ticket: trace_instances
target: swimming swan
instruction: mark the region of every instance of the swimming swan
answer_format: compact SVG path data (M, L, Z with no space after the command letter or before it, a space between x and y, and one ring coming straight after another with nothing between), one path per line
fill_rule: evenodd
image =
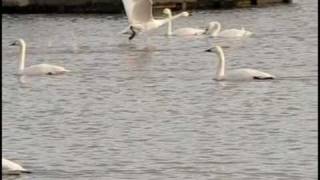
M131 32L132 32L130 38L129 36L129 40L132 40L135 36L137 32L144 32L152 30L157 28L173 20L182 16L186 16L190 15L186 12L183 12L170 18L160 19L154 19L152 12L152 4L153 4L152 0L122 0L129 23L129 28Z
M206 50L206 52L213 52L218 54L219 60L218 62L216 75L214 79L218 81L225 80L236 80L234 81L240 80L238 81L245 80L262 80L273 79L276 77L272 75L264 72L263 72L253 69L238 69L226 71L225 68L225 59L223 51L221 47L220 46L216 46L213 48L209 48L211 49Z
M2 172L3 174L12 175L18 175L22 173L31 173L31 171L25 169L20 165L16 163L11 161L4 158L2 158Z
M185 36L200 35L205 34L206 30L202 29L192 28L186 27L188 28L180 28L172 32L172 21L170 20L168 23L167 35L169 36L174 35L181 36ZM168 15L169 20L170 19L172 19L172 12L169 8L165 8L163 11L164 14Z
M241 30L237 29L229 29L221 31L221 25L218 21L214 21L210 23L209 24L209 29L208 31L209 35L213 36L214 37L218 36L225 37L244 37L251 36L253 32L247 31L242 27Z
M43 64L33 65L25 68L26 47L26 44L24 40L22 39L18 39L11 44L11 46L20 46L20 54L21 58L19 62L19 66L18 73L20 75L51 75L62 74L70 71L63 67L47 64Z

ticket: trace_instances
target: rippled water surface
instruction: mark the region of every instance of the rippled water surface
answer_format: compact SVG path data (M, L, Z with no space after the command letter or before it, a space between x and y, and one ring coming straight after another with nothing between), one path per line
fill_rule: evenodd
M301 0L288 5L280 5L261 8L222 10L194 11L192 17L179 19L174 22L174 28L183 27L203 27L210 21L219 20L224 28L238 28L242 26L255 33L252 37L244 39L232 39L199 37L195 38L169 37L164 36L166 26L152 33L149 37L141 35L129 43L126 35L117 34L128 25L125 15L4 15L2 19L2 99L2 152L5 157L20 163L34 173L12 178L38 180L59 179L172 179L281 180L309 180L317 178L317 123L318 70L317 51L317 3L312 0ZM268 81L238 82L218 82L213 80L217 56L203 51L214 45L230 46L225 51L228 68L250 67L268 72L277 76L278 80ZM35 64L44 62L63 66L73 71L65 75L55 76L27 77L20 79L16 76L19 48L7 46L16 38L24 38L27 43L27 65Z

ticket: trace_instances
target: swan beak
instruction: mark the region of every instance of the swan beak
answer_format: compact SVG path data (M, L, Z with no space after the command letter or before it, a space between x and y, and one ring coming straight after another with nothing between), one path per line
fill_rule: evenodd
M211 48L206 50L204 51L206 52L213 52L213 48Z
M15 46L16 44L16 42L13 42L8 45L10 46Z

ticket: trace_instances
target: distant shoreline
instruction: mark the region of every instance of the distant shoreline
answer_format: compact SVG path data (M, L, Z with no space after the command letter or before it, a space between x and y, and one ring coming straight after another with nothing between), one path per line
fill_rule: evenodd
M2 12L6 14L11 14L15 13L19 14L48 13L101 13L116 14L124 12L123 6L121 0L71 0L62 0L58 1L54 0L32 0L34 1L26 0L2 0ZM154 0L154 7L155 11L168 7L174 10L182 10L205 9L227 9L234 8L253 7L287 3L291 3L291 0Z

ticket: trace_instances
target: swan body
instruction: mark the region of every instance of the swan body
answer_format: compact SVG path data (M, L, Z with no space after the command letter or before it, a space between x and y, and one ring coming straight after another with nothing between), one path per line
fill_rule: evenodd
M69 71L62 67L48 64L39 64L37 65L32 65L24 69L20 74L23 75L31 75L29 76L36 75L55 75L62 74Z
M252 35L252 33L248 31L246 31L243 27L242 29L238 30L240 29L231 29L225 30L220 32L218 36L225 37L244 37Z
M178 29L173 32L172 31L172 20L170 20L168 23L167 35L169 36L173 35L180 36L184 36L201 35L203 34L207 31L203 29L191 28L190 27L182 28ZM173 19L172 18L172 12L169 8L165 8L163 11L163 13L167 15L169 19Z
M25 67L26 48L26 44L24 40L23 39L19 39L10 45L15 46L20 46L20 57L18 75L53 75L62 74L70 71L66 69L64 67L53 65L48 64L44 64L32 65L28 67Z
M246 30L242 27L241 29L229 29L221 31L221 25L218 21L214 21L210 23L209 24L208 32L211 36L216 37L216 36L225 37L247 37L252 35L252 32Z
M274 76L267 73L256 70L254 69L245 68L241 69L237 69L229 70L228 71L222 79L229 80L250 80L254 79L258 80L267 79L272 79L276 78ZM219 80L219 78L215 79L218 80Z
M190 28L181 28L176 30L172 33L175 35L180 36L191 36L195 35L195 36L199 35L203 35L206 31L204 29Z
M225 59L223 51L221 47L220 46L216 46L216 47L206 50L206 52L214 52L218 54L219 60L217 67L216 75L214 79L218 81L225 80L237 81L254 80L266 80L275 79L275 76L270 74L253 69L237 69L225 71Z
M159 27L173 20L182 16L187 16L190 14L186 12L183 12L179 14L174 16L170 19L169 18L161 19L154 19L152 12L152 4L153 4L152 0L122 0L129 23L129 28L132 32L130 38L129 36L129 40L133 39L135 36L137 32L145 32L150 31ZM128 28L127 29L122 32L125 32Z
M4 158L2 158L2 172L3 174L14 175L18 175L22 173L31 173L30 171L25 169L20 165L12 161L8 160Z

